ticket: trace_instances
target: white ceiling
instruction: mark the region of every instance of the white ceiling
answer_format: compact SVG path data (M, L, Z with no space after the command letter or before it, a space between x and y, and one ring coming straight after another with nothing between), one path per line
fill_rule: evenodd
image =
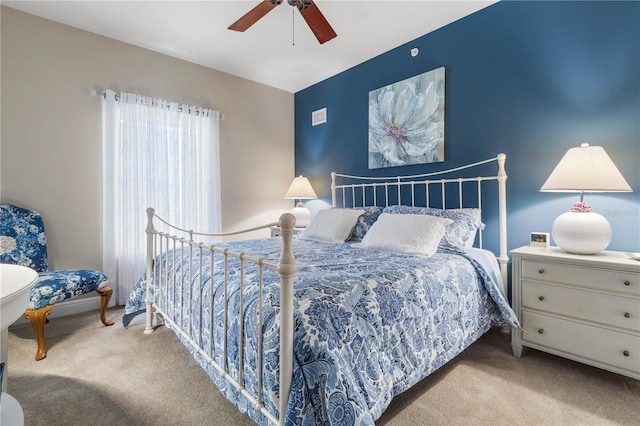
M230 31L226 28L263 0L206 1L2 1L3 5L118 40L189 61L294 93L437 29L496 2L492 0L405 1L399 0L376 1L356 0L316 0L316 4L339 36L320 46L295 7L288 6L286 0L245 32Z

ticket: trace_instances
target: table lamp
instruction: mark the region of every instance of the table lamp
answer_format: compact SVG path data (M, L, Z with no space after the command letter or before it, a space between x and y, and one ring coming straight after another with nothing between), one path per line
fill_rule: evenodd
M302 176L299 176L294 178L294 179L285 195L284 199L296 199L300 200L292 210L291 212L296 218L296 227L305 227L309 224L311 216L310 212L304 205L301 200L304 199L315 199L317 196L307 178Z
M552 238L558 246L569 253L582 254L595 254L606 248L611 240L611 228L607 220L601 215L591 211L591 207L583 201L585 192L632 192L631 188L603 148L599 146L591 146L585 143L580 146L569 149L540 189L541 192L580 192L580 201L573 204L569 212L565 212L556 218L552 227Z

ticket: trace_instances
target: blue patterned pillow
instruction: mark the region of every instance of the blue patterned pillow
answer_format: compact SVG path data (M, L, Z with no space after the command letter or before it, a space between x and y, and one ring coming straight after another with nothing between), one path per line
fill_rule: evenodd
M416 207L400 205L389 206L384 209L384 213L401 214L420 214L429 215L451 219L455 222L448 226L444 236L441 242L441 247L472 247L478 229L484 229L484 225L480 222L478 209L442 209L423 207Z
M373 206L368 206L366 207L357 207L356 209L360 210L364 210L365 212L358 220L349 240L349 242L361 242L367 232L378 218L383 211L383 207Z

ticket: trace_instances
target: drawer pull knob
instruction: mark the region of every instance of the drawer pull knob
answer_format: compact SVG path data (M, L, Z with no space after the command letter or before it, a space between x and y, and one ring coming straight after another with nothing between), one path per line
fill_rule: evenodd
M546 271L544 269L540 269L538 270L539 274L542 274Z
M630 280L629 282L628 280L624 282L625 287L626 286L630 286Z
M538 332L540 334L544 334L544 329L539 329Z
M539 301L544 301L545 300L544 296L539 296Z
M629 312L625 312L624 315L625 318L630 318L630 314Z
M625 357L629 357L630 353L629 355L629 351L625 350L624 352L623 350L623 354Z

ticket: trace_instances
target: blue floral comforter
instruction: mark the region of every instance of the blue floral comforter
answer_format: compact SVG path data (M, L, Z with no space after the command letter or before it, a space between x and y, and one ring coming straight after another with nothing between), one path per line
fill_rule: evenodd
M517 325L516 317L499 289L501 284L472 257L463 253L439 252L429 258L373 251L354 247L350 244L336 244L294 239L294 252L298 266L294 289L294 374L286 418L286 424L307 425L373 425L394 397L407 389L456 356L493 326ZM224 310L223 255L215 255L213 265L214 284L212 294L210 254L205 251L202 281L194 265L189 286L188 256L178 251L155 261L183 273L185 282L160 283L155 299L185 332L219 363L223 365L223 314ZM240 323L237 316L242 302L244 322L244 385L254 395L257 391L256 363L258 318L256 308L259 302L255 266L244 272L244 296L240 297L237 261L230 261L230 286L227 291L229 311L237 313L228 323L227 349L230 374L238 381ZM264 353L263 399L272 412L277 412L279 361L279 277L274 269L265 268L263 297L264 315L262 330ZM186 346L227 398L258 423L267 425L267 420L233 389L187 340L181 337ZM272 238L220 244L236 251L278 260L281 248L281 239ZM126 307L123 322L126 327L134 316L144 311L145 287L141 278ZM196 301L191 311L184 302L188 298ZM175 309L165 304L167 298L174 300ZM202 322L203 332L197 332Z

